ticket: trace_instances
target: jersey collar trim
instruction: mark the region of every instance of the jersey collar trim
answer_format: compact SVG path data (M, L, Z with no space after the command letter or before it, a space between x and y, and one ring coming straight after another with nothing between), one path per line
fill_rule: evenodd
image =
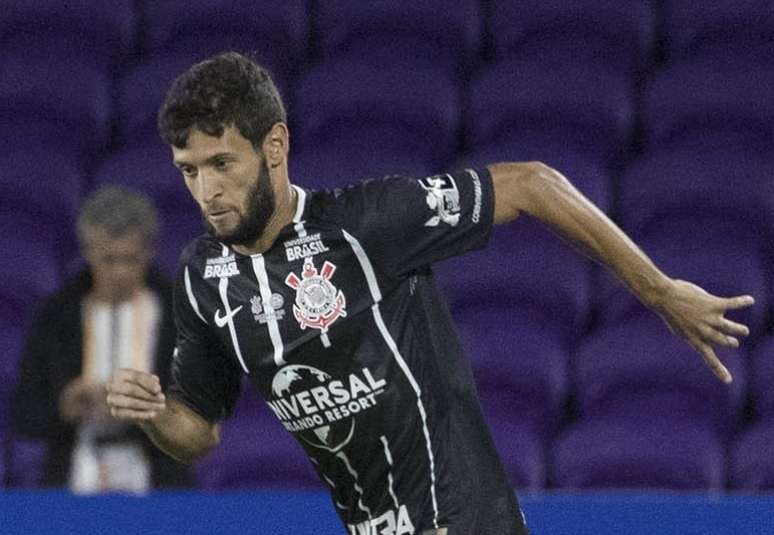
M304 212L306 201L306 192L301 188L295 185L291 185L297 193L297 205L295 214L293 218L293 223L298 223L300 222Z

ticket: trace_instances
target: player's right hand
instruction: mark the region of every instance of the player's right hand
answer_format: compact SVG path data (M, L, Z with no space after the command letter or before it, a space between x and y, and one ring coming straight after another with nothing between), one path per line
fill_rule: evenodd
M137 421L145 421L153 419L166 408L166 400L162 391L159 378L155 375L131 369L123 369L117 370L106 386L107 402L111 415L118 419Z

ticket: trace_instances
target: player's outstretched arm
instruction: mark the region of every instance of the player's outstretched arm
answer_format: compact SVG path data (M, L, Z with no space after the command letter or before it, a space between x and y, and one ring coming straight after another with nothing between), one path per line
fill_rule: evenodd
M106 387L107 393L107 402L113 417L134 422L139 425L154 443L158 447L172 458L184 463L191 463L207 454L219 441L219 426L205 420L184 404L173 399L167 399L163 393L158 376L131 369L121 369L115 373Z
M739 347L738 336L749 335L748 327L724 318L727 310L751 306L755 300L749 295L726 298L715 297L690 282L673 279L661 272L636 244L601 211L589 201L559 172L539 162L493 164L488 167L492 175L495 193L495 223L500 224L515 220L522 212L534 216L586 251L593 258L607 265L645 305L661 315L671 330L682 337L702 355L707 364L722 381L731 382L731 375L715 354L713 346Z

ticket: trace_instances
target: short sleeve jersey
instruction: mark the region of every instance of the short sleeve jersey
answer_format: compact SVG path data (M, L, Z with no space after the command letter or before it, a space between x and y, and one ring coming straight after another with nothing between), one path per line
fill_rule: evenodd
M211 422L228 417L236 402L242 375L246 373L283 426L294 435L331 491L333 504L350 534L409 534L446 526L450 535L470 535L526 533L521 512L503 470L481 412L469 364L462 351L448 310L438 291L430 267L433 262L485 246L493 224L494 196L490 173L483 169L421 178L389 177L342 189L314 192L295 187L299 203L293 220L265 253L244 257L207 234L191 243L182 255L175 296L178 341L173 366L174 383L170 393Z

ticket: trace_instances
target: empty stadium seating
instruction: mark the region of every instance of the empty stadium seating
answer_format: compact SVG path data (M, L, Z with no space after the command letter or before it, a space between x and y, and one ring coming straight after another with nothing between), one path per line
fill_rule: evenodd
M23 0L4 5L0 25L0 242L12 260L2 262L0 293L0 485L35 486L40 453L35 444L9 434L6 411L27 324L38 301L54 290L79 261L74 226L78 206L86 193L107 182L131 186L151 196L161 213L157 261L171 275L184 244L203 230L200 215L156 130L156 113L172 79L196 62L225 49L251 53L271 71L288 110L291 138L290 172L293 182L310 189L339 187L369 177L396 173L419 176L502 161L542 161L562 172L592 201L614 218L669 275L692 280L718 295L754 294L757 306L728 316L751 325L753 345L718 352L736 379L728 387L715 378L696 353L620 285L543 226L525 216L512 225L494 229L488 247L433 267L458 326L477 381L481 403L512 484L522 488L657 488L760 491L774 489L771 443L774 439L774 348L769 321L774 297L774 190L773 7L764 0L721 0L705 3L688 0L469 0L410 2L342 0L196 1L38 2ZM233 418L223 425L223 444L196 467L197 483L203 488L322 488L312 465L253 391L244 393Z

